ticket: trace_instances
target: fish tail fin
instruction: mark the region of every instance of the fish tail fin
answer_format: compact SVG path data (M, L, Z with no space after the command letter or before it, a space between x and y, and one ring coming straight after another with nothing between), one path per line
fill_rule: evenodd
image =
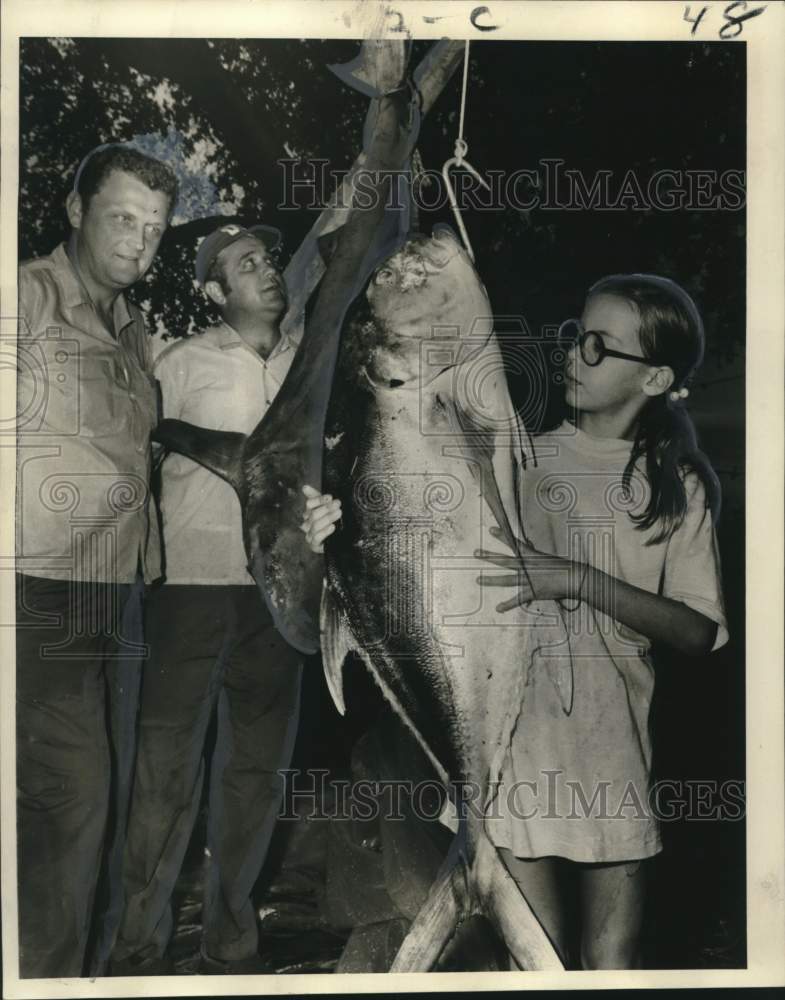
M473 877L483 897L484 908L495 924L508 950L521 968L528 970L563 970L564 966L559 955L517 884L507 869L494 845L487 837L483 836L479 841L474 866Z
M441 870L430 889L427 899L418 913L400 947L389 972L426 972L433 967L467 911L468 903L465 886L466 880L463 861L459 859L456 863Z
M239 433L206 429L183 421L172 419L164 419L159 423L152 436L153 440L163 445L169 450L177 452L200 464L229 483L240 493L242 488L242 454L247 435Z
M349 62L341 64L332 64L327 67L345 84L371 98L379 98L395 91L400 88L404 80L411 45L407 38L387 40L367 37L361 44L360 54Z

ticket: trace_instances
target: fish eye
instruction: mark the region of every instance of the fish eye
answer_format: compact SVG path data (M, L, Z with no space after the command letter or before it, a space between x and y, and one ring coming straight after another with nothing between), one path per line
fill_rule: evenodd
M376 273L375 283L385 285L393 284L395 279L393 271L389 268L382 268Z

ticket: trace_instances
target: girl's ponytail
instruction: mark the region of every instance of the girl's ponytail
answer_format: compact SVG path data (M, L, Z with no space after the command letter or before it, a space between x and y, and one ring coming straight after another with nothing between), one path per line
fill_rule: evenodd
M682 523L687 509L686 475L691 472L697 474L704 486L715 523L719 516L720 500L720 484L706 456L699 450L694 425L686 409L671 402L667 394L653 398L643 412L629 461L623 473L623 484L628 490L636 463L642 458L650 488L648 507L640 514L631 516L640 530L647 530L659 523L660 529L648 544L655 544L668 538Z
M719 515L720 501L719 482L706 456L699 450L694 424L682 402L693 374L702 361L704 349L704 331L699 312L689 295L672 280L654 275L633 274L611 276L596 283L589 291L589 296L602 293L616 295L632 303L640 315L640 338L643 354L654 364L667 365L673 370L675 378L671 391L652 398L642 410L630 458L623 475L623 483L628 489L637 462L643 458L651 495L646 508L640 515L630 515L641 531L660 525L660 530L647 543L654 544L667 539L684 519L688 502L685 479L688 473L695 473L704 485L709 505L716 521Z

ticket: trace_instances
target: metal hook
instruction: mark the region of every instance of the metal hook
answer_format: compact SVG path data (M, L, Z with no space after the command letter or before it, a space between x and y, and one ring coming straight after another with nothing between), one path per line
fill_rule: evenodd
M469 148L463 139L457 139L455 145L455 156L446 161L442 169L442 174L446 187L449 201L462 239L470 259L474 263L475 257L461 214L449 174L450 168L463 168L473 175L486 190L491 191L490 186L477 171L465 158Z

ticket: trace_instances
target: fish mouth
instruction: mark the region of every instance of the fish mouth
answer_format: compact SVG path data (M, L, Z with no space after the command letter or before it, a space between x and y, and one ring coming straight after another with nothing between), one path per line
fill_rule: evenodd
M459 238L451 227L444 223L438 223L433 226L431 236L418 232L411 233L407 242L415 244L418 250L426 258L427 262L440 271L455 258L465 253L463 246Z
M443 243L453 243L458 249L462 248L461 241L451 226L445 223L436 223L432 230L432 238L438 242Z
M433 226L431 237L429 242L432 247L434 243L440 252L436 255L439 265L443 267L457 256L464 255L465 251L459 238L453 229L445 223L438 223Z

